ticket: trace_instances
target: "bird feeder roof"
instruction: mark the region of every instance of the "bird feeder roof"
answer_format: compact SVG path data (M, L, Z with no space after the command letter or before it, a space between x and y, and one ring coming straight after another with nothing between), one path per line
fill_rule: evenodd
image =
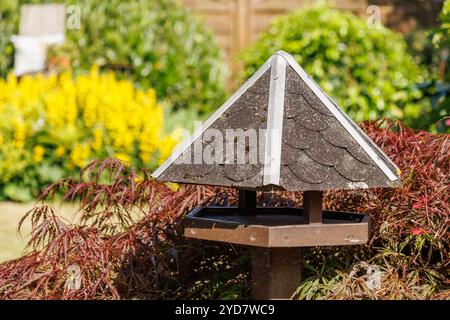
M182 143L173 153L152 175L159 180L175 182L232 187L253 190L279 190L294 191L352 189L382 187L393 187L400 184L399 169L383 152L339 107L296 62L292 56L285 52L279 51L270 57L250 79L238 90L208 119L194 133L191 137ZM228 129L245 131L251 129L265 133L259 135L258 145L261 152L258 163L245 163L241 164L229 159L212 163L204 163L193 160L195 152L201 151L216 145L212 139L205 139L206 132L212 128L226 136ZM250 158L249 150L245 147L243 153Z

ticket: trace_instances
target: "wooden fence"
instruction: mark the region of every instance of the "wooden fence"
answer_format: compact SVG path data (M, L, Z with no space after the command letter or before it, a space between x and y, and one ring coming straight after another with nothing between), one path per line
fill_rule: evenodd
M181 0L185 5L203 17L207 26L215 33L218 42L225 54L233 73L239 70L239 65L236 61L237 55L257 38L258 34L265 29L271 20L276 16L315 2L314 0ZM424 1L418 0L334 0L336 7L345 10L349 10L360 16L368 16L367 9L369 5L374 4L380 7L382 23L405 33L418 25L430 25L435 21L441 5L438 0L428 0Z

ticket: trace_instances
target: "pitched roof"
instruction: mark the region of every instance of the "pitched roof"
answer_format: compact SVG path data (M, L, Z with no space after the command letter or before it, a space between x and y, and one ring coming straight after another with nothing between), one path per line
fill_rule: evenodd
M392 187L400 184L397 167L376 145L333 101L296 62L292 56L280 50L272 56L258 71L187 140L178 147L171 156L152 175L159 180L186 183L226 186L257 190L275 189L293 191L347 189L381 187ZM214 146L214 142L203 137L208 129L216 129L226 137L226 129L243 129L267 130L265 134L260 136L258 141L262 155L256 163L237 164L233 159L221 162L205 163L198 163L194 161L195 145L201 146L200 152L206 148ZM248 158L248 149L242 149Z

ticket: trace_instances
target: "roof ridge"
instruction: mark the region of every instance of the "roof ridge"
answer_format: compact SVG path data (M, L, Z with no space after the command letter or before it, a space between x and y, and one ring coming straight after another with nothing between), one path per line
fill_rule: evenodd
M280 178L281 164L282 135L284 112L284 102L287 62L282 56L276 54L271 57L271 69L269 93L269 99L267 115L266 134L266 138L264 158L263 185L279 185Z

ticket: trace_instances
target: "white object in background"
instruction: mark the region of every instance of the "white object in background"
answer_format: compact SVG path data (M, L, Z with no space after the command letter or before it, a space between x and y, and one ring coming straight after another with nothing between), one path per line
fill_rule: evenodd
M47 49L49 45L60 44L64 42L66 36L62 33L49 35L34 37L36 36L12 36L11 40L13 43L15 48L14 67L14 73L17 77L25 74L43 71L45 69L46 55Z

